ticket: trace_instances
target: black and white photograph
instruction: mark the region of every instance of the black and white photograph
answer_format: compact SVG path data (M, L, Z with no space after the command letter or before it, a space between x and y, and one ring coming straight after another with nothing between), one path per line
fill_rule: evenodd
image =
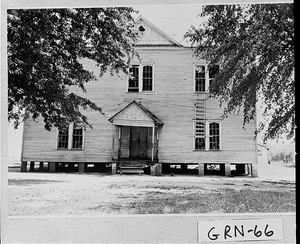
M209 2L205 1L138 3L113 5L97 3L93 5L55 6L18 7L6 0L1 27L2 78L1 85L1 156L2 243L272 243L296 243L296 149L294 33L294 3L290 1Z

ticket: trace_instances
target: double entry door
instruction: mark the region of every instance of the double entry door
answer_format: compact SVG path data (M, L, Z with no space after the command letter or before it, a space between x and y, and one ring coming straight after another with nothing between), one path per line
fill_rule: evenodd
M149 149L151 145L148 145L149 139L149 132L150 134L152 128L146 127L144 127L130 126L129 147L129 158L136 159L145 159L149 158L147 154L147 150Z

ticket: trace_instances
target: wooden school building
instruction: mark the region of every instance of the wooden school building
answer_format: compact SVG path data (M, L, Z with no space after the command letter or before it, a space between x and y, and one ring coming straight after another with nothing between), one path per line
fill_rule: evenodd
M87 93L82 94L103 108L105 115L92 111L84 111L93 129L80 127L70 123L69 130L61 131L54 129L50 132L45 130L43 122L38 120L34 121L29 119L25 122L24 129L21 161L21 172L37 170L53 172L109 172L113 174L120 173L144 173L154 175L170 174L221 175L242 175L257 176L257 162L256 141L254 140L255 122L251 122L243 128L243 115L232 114L228 118L222 119L223 109L220 105L218 100L209 98L209 84L214 80L214 74L212 70L208 70L207 62L194 56L192 47L185 47L152 24L141 15L136 21L136 27L142 36L136 46L140 57L131 61L130 76L124 73L112 76L108 74L86 84ZM100 72L92 60L82 60L83 65L96 74Z

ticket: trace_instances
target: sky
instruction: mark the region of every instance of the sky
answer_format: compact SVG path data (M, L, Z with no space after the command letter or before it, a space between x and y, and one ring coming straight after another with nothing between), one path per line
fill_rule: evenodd
M201 11L202 5L197 4L170 4L166 5L133 5L133 8L140 12L134 15L135 19L136 18L141 15L157 27L163 31L171 37L182 44L188 43L183 40L183 35L189 30L192 25L197 26L201 23L201 17L197 15L199 15Z

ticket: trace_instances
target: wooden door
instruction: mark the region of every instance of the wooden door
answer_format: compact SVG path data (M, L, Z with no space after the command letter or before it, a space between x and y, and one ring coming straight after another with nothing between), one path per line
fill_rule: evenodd
M147 157L147 152L148 132L148 128L146 127L130 127L130 158L141 159L146 159Z

